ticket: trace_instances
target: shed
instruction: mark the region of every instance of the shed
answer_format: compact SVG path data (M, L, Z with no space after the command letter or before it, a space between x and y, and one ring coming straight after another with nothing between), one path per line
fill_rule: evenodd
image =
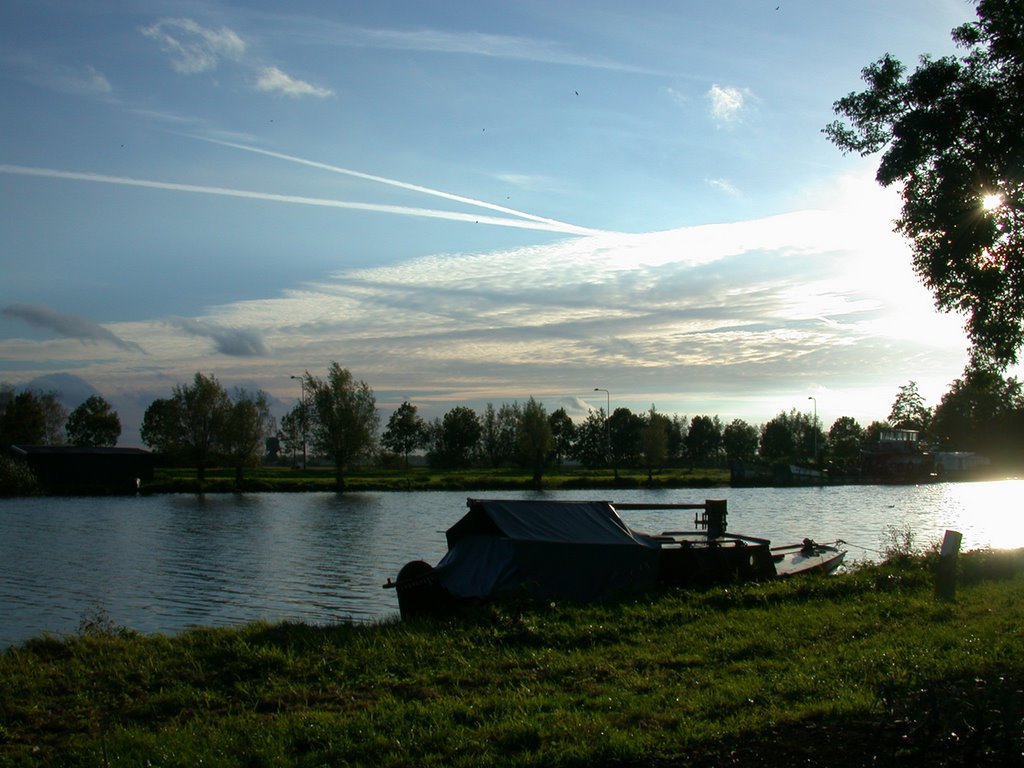
M29 446L11 445L11 452L14 457L25 461L43 486L49 489L102 490L106 491L115 490L125 492L136 490L140 482L151 481L154 475L155 457L151 452L136 448L61 446Z

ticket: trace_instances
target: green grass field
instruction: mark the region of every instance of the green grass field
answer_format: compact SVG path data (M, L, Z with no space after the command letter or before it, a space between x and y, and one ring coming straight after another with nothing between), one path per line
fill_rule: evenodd
M871 765L1020 764L1024 704L1024 552L964 554L956 599L943 601L933 595L932 557L901 558L899 564L859 567L849 574L695 591L677 591L603 605L492 605L460 619L362 625L254 625L231 629L199 629L174 636L144 636L108 624L102 616L85 617L79 635L31 640L0 654L0 765L135 766L466 766Z

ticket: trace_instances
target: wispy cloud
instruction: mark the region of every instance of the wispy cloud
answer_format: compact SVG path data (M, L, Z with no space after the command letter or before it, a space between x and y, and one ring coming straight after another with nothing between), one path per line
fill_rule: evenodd
M218 29L206 27L189 18L164 18L140 30L143 35L156 41L162 50L170 56L172 67L179 73L190 75L217 70L224 61L234 62L254 72L253 86L257 91L288 96L294 98L308 97L323 98L333 95L331 90L308 82L290 75L277 66L269 66L256 61L248 54L248 45L241 35L224 25Z
M732 197L738 198L742 197L742 193L730 180L722 178L709 178L704 181L709 186L723 192Z
M270 93L276 93L295 98L306 96L311 96L319 98L325 98L334 94L330 89L315 86L307 82L291 77L276 67L265 67L260 70L256 83L257 90Z
M170 318L168 323L190 335L213 340L218 353L235 357L267 357L270 353L259 332L251 329L232 328L208 321L185 318Z
M72 315L61 313L46 306L26 304L13 304L5 307L1 312L5 316L23 321L38 328L50 331L64 337L77 340L83 343L109 343L125 351L144 353L144 351L138 344L123 339L92 320Z
M33 84L52 90L79 96L107 98L111 97L114 89L108 78L97 68L91 64L74 66L62 64L40 58L34 55L12 54L3 57L3 61L16 75Z
M169 191L204 194L292 204L367 211L380 213L458 221L487 225L573 234L587 234L593 231L573 225L540 218L522 219L482 215L433 209L277 194L272 193L114 176L93 173L14 165L0 165L0 173L148 188Z
M722 86L718 84L713 84L706 94L711 116L717 122L724 124L734 123L741 117L751 97L749 90L731 86Z
M223 59L240 61L246 52L246 43L237 33L226 27L215 29L206 28L189 18L164 18L140 30L143 35L156 41L164 51L170 55L172 65L176 71L185 74L195 74L216 69Z

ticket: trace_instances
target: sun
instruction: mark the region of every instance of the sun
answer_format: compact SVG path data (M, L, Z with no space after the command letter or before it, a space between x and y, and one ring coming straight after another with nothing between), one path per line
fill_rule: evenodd
M983 196L982 201L982 208L986 211L992 211L1002 206L1003 202L1002 194L994 193L990 193Z

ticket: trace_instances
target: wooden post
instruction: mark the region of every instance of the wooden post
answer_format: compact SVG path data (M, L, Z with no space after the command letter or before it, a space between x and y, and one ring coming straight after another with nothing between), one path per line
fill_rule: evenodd
M958 555L962 539L962 533L952 530L946 530L941 549L935 577L935 589L937 597L947 600L955 599L956 583L956 572Z

